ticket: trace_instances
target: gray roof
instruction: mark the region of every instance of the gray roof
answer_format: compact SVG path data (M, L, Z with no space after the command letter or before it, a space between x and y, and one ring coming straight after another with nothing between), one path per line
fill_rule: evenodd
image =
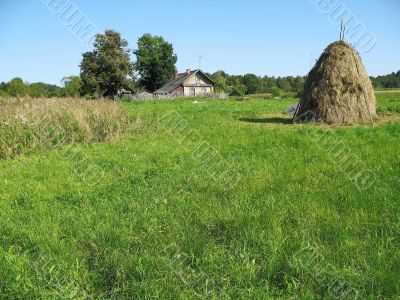
M153 93L158 94L166 94L171 93L180 86L188 79L193 75L199 72L203 75L209 80L213 83L215 82L204 73L201 70L197 69L199 70L194 70L189 73L190 74L184 73L180 73L175 79L175 77L170 80L166 83L160 88Z

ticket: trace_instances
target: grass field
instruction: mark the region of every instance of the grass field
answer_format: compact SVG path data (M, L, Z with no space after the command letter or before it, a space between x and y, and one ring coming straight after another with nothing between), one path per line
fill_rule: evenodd
M55 150L35 149L17 159L0 161L0 299L118 299L304 299L367 298L397 299L400 295L400 93L378 93L380 118L374 126L329 127L322 125L292 125L290 117L281 113L296 99L275 100L249 99L243 101L183 100L159 102L121 103L136 127L116 142L73 146ZM368 177L359 179L349 163L356 163ZM201 143L213 152L201 152L197 146ZM349 153L350 161L345 164L339 159ZM207 160L204 154L215 153L214 160ZM344 153L336 152L337 146L346 149ZM170 115L180 123L171 122Z

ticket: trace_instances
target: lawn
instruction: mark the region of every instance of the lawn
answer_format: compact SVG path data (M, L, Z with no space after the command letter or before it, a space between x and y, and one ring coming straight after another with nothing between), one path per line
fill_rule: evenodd
M69 146L55 150L33 149L17 159L0 160L0 299L117 299L290 299L378 298L393 299L400 297L400 93L378 93L380 117L374 125L331 127L324 125L292 125L290 117L281 112L298 101L294 99L277 100L255 99L220 101L206 99L132 103L121 102L135 128L116 142Z

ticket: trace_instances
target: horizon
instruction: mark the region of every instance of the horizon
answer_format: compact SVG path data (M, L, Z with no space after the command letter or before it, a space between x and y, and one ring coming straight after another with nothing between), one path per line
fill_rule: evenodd
M254 0L238 3L203 1L204 11L199 12L197 5L176 0L168 3L154 0L143 3L117 1L119 5L108 3L86 3L80 0L33 0L29 2L6 0L0 3L1 17L0 24L4 29L0 34L3 44L0 60L1 73L0 80L6 82L18 76L27 82L43 82L60 86L62 77L79 74L79 65L84 52L91 50L90 44L94 33L110 29L120 32L132 50L136 48L137 39L145 33L162 36L167 41L173 44L178 60L176 67L181 72L187 69L201 69L205 72L212 73L221 70L233 75L254 74L260 76L280 77L291 76L305 76L328 45L339 39L341 18L348 25L345 40L354 45L360 54L370 76L376 76L390 74L400 69L400 38L397 32L400 22L396 14L400 8L400 4L393 0L387 0L366 5L363 1L336 1L332 2L321 0L304 0L294 3L288 1L280 2ZM86 28L90 28L85 36L74 27L74 17L84 19ZM131 59L136 59L131 51Z

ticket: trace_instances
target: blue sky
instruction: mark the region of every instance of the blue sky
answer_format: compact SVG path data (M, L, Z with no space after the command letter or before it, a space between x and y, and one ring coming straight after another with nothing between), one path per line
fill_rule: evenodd
M231 74L240 74L251 73L270 76L305 75L326 46L339 38L339 28L334 24L334 10L325 6L325 14L318 8L331 0L204 0L200 1L186 0L107 1L57 0L0 0L0 81L6 81L18 76L29 82L41 81L60 85L61 78L68 75L78 75L82 52L90 50L60 19L60 15L48 8L47 3L67 5L71 3L101 31L111 28L119 31L128 42L131 49L135 49L137 40L144 32L162 36L174 45L175 52L178 56L177 66L179 70L198 67L198 54L203 55L201 67L204 71L213 72L221 69ZM333 0L338 2L370 33L376 38L376 45L368 52L360 51L360 53L370 75L386 74L400 69L400 0ZM314 3L321 1L319 7Z

